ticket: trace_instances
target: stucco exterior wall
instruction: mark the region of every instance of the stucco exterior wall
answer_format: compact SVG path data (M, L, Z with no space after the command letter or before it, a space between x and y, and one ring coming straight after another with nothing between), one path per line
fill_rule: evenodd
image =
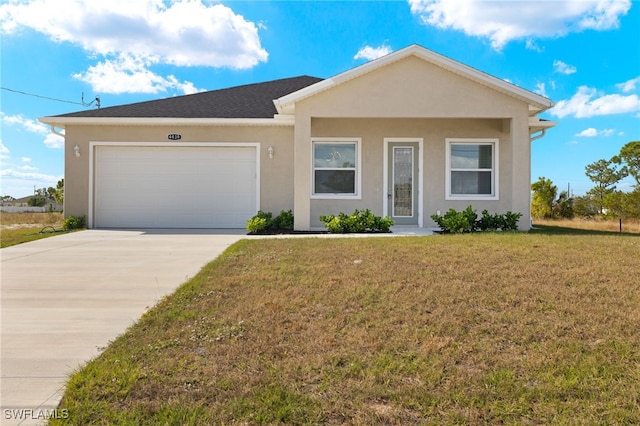
M521 229L528 229L530 222L530 166L529 103L500 86L498 90L414 56L408 56L296 101L293 126L282 121L273 125L156 125L67 125L65 149L65 215L87 215L90 210L90 142L212 143L258 143L260 155L260 209L276 214L281 210L294 210L296 230L305 230L322 227L318 216L368 208L378 215L385 215L384 138L420 138L422 142L422 192L420 201L422 209L422 225L428 227L436 226L430 216L438 211L445 212L452 207L459 210L471 205L480 212L484 209L502 213L509 211L524 213L520 223ZM496 138L499 142L499 188L497 200L446 200L446 142L447 138ZM311 195L312 167L312 141L314 137L361 138L361 190L360 199L313 199ZM181 134L180 142L168 141L168 134ZM77 144L82 154L76 158L73 148ZM270 159L267 150L270 145L274 150L274 158Z
M481 212L484 208L496 212L503 212L512 209L514 192L511 180L513 173L512 165L513 149L510 131L510 120L496 119L361 119L345 119L313 118L311 129L312 137L362 137L362 167L361 178L363 182L361 200L311 200L311 227L322 226L317 217L328 214L349 213L356 209L370 208L376 215L387 215L383 208L385 198L383 169L384 145L384 138L421 138L423 142L423 191L422 198L424 217L424 226L431 227L436 225L429 217L439 211L444 212L450 208L463 209L471 204ZM445 191L446 168L445 164L446 146L446 138L479 138L499 138L499 178L500 198L496 201L447 201Z
M524 213L519 226L527 230L530 222L530 140L528 128L528 104L515 98L411 56L302 100L296 104L295 158L296 164L295 199L296 229L310 229L322 226L317 217L324 214L341 212L350 213L356 208L370 208L375 214L383 214L383 138L416 137L424 139L423 160L423 225L429 227L436 225L429 217L438 211L445 212L450 208L463 209L471 205L480 212L484 209L503 213L507 210ZM499 199L493 201L445 200L445 162L446 138L499 138ZM311 176L311 138L319 136L334 137L362 137L362 200L310 200ZM298 212L305 212L299 218Z
M137 142L168 143L167 134L181 134L180 143L194 142L247 143L260 143L260 209L277 213L281 210L293 209L293 128L289 126L175 126L67 126L65 130L66 137L65 148L65 215L79 216L89 214L89 176L90 142ZM80 147L81 157L76 157L73 149L76 144ZM270 145L274 150L274 158L269 158L268 151Z

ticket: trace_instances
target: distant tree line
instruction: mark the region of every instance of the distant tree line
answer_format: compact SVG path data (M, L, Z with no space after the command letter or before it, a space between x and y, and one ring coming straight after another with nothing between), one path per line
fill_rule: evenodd
M29 206L43 207L52 200L59 204L63 204L64 198L64 179L60 179L57 183L56 187L43 188L35 190L35 194L28 201Z
M596 185L583 196L573 197L566 191L558 193L558 189L551 180L541 176L531 187L533 193L531 210L533 218L544 218L548 219L599 216L617 218L640 218L640 141L632 141L622 147L619 154L608 160L602 159L586 166L585 171L586 175ZM630 176L636 181L632 191L626 192L617 189L617 184L623 179Z

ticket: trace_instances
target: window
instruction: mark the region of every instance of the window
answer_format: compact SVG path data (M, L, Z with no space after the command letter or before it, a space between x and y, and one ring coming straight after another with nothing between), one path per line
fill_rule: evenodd
M360 184L359 171L360 155L359 151L360 139L324 139L313 141L313 162L312 195L316 198L360 198Z
M447 199L498 199L498 180L497 176L498 152L498 139L447 139L447 175L446 179L447 191Z

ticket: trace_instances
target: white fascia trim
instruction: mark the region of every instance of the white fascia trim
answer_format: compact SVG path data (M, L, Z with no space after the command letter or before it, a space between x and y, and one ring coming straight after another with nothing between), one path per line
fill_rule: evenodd
M94 229L95 199L94 201L95 171L95 166L94 162L96 161L95 151L96 147L105 146L138 147L213 147L254 147L256 151L256 207L260 209L260 180L261 175L260 168L261 168L260 157L261 144L258 142L187 142L183 143L177 142L129 142L89 141L89 178L87 228Z
M529 119L528 123L530 128L535 128L540 129L544 128L546 129L554 127L559 123L553 121L541 120L539 118L535 117L529 117Z
M130 118L114 117L42 117L37 119L43 123L65 129L65 125L115 125L146 126L153 125L190 126L294 126L295 120L291 117L267 118L180 118L134 117Z
M549 99L508 82L436 53L416 44L371 61L330 78L319 82L275 100L274 103L279 112L294 113L295 109L295 103L315 94L347 81L390 64L406 57L413 55L440 67L526 102L530 104L530 111L533 115L553 107L554 103Z

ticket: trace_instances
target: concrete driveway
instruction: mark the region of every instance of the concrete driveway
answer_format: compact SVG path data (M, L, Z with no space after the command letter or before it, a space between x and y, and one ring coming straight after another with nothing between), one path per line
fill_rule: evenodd
M157 230L140 231L118 230L88 230L54 237L0 250L1 266L0 300L1 312L1 363L0 424L40 424L48 417L74 415L56 410L69 374L92 358L137 320L145 311L198 272L204 265L218 256L231 244L244 237L245 231L239 230Z

